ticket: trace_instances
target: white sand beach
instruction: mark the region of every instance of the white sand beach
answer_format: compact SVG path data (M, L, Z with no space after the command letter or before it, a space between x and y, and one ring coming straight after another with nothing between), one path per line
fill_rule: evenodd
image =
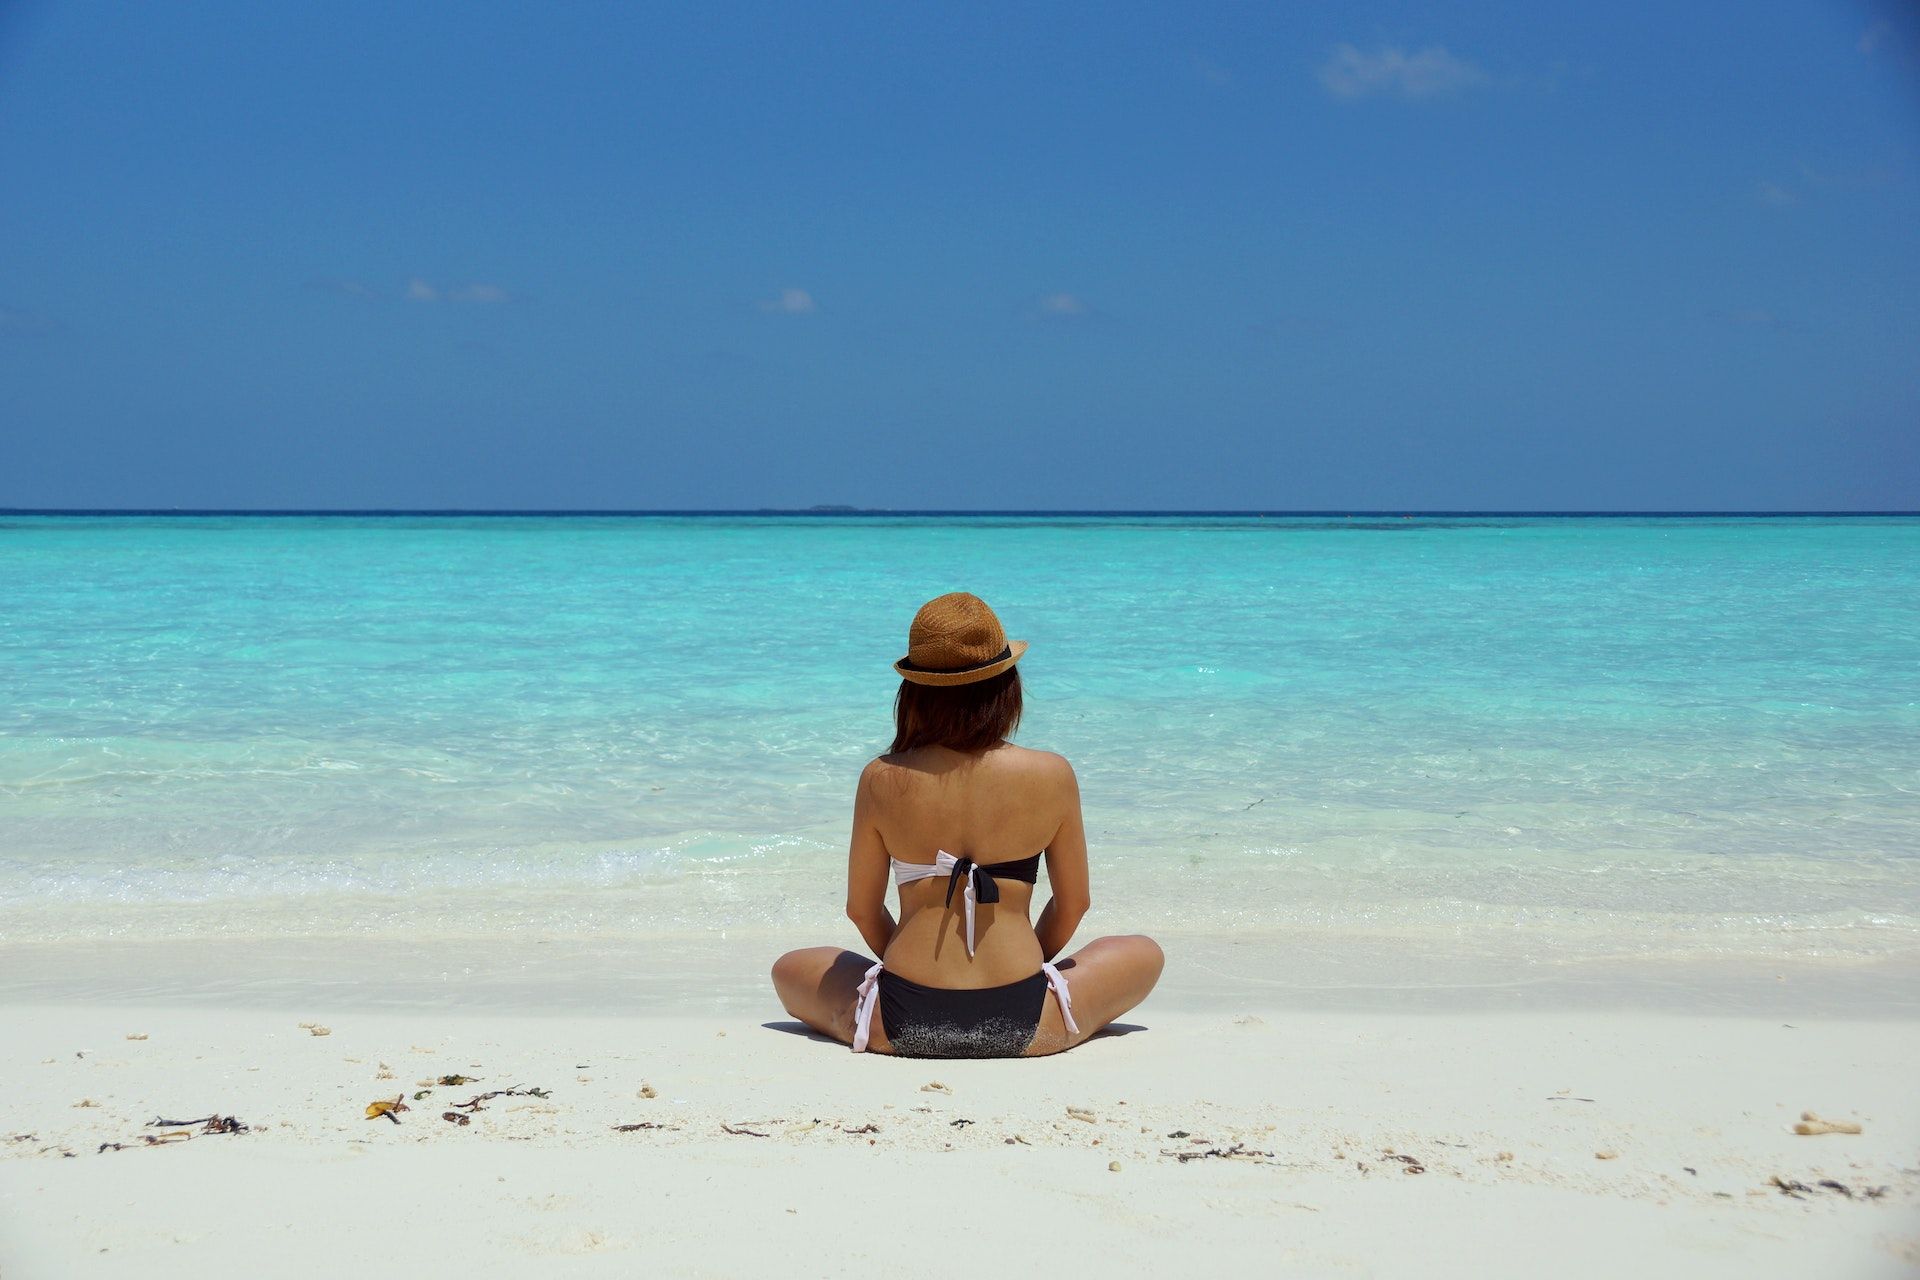
M853 1056L765 1010L608 1016L321 1004L284 1007L73 1001L0 1007L6 1089L0 1165L0 1270L11 1280L77 1276L334 1275L840 1275L911 1265L914 1274L1162 1274L1171 1270L1298 1275L1897 1277L1920 1268L1920 1100L1912 1086L1920 1023L1897 1019L1562 1010L1306 1011L1249 1003L1235 1011L1196 1010L1157 996L1113 1033L1051 1060L934 1062ZM1792 1126L1807 1111L1863 1131L1801 1137ZM152 1124L232 1115L244 1134ZM370 1102L404 1098L397 1120L364 1117Z
M567 1280L590 1277L913 1280L1920 1280L1920 0L1739 5L863 4L0 3L0 1276L0 1280ZM1079 1042L1047 1059L895 1060L818 1036L852 1005L877 1046L1007 1052Z

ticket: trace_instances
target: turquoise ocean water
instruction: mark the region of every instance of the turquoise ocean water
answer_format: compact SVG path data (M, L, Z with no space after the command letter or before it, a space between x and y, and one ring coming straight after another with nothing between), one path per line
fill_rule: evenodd
M895 659L916 605L941 591L975 590L1031 645L1022 741L1063 751L1079 768L1093 847L1099 927L1440 941L1599 957L1779 954L1873 958L1915 949L1920 930L1920 519L811 517L468 518L8 517L0 523L0 938L11 941L196 935L473 933L512 928L639 934L837 928L848 806L860 763L887 743Z

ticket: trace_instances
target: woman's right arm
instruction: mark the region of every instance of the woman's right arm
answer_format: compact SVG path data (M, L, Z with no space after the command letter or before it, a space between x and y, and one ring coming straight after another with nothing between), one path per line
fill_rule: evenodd
M1063 951L1090 907L1090 883L1085 835L1077 780L1069 763L1060 758L1059 767L1064 774L1064 818L1045 852L1051 896L1035 927L1046 960L1050 961Z
M875 804L872 794L875 776L881 765L876 761L870 763L863 772L857 787L850 844L846 914L855 925L874 956L882 959L896 929L896 922L886 904L886 892L890 866L889 854L874 820Z

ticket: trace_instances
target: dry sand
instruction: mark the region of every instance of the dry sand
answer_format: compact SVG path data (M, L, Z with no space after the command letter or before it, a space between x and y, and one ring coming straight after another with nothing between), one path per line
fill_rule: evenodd
M620 1018L308 1007L277 1010L71 1004L0 1006L0 1273L5 1276L836 1275L903 1269L910 1275L1224 1273L1350 1276L1896 1277L1920 1270L1920 1022L1613 1012L1169 1011L1150 1003L1119 1033L1052 1060L943 1063L854 1056L787 1023L733 1014ZM153 1120L235 1115L249 1130L147 1146ZM1804 1110L1863 1126L1853 1135L1795 1136L1791 1125ZM514 1085L548 1092L484 1100L465 1126L441 1118L456 1103ZM404 1095L400 1123L363 1117L368 1103ZM420 1083L455 1073L477 1078L459 1087Z

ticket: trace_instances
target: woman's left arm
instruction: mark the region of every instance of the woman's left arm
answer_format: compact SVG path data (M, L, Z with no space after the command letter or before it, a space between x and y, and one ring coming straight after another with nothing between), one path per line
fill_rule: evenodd
M1051 897L1034 927L1045 959L1050 961L1063 951L1091 906L1087 849L1079 789L1073 770L1063 758L1055 757L1064 815L1058 829L1045 849Z
M881 766L874 760L862 773L856 793L849 857L846 913L876 958L883 958L897 927L895 919L885 903L890 864L889 854L874 821L873 784Z

